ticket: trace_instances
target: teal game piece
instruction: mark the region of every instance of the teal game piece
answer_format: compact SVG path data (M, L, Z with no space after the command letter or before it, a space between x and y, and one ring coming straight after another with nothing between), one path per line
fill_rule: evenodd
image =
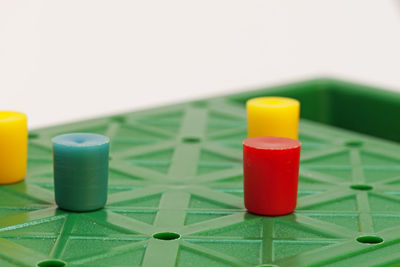
M63 209L73 211L90 211L100 209L105 205L107 198L108 174L109 146L109 138L100 134L80 133L72 133L57 136L52 139L53 147L54 180L55 200L58 206Z
M396 266L400 261L400 125L397 114L400 109L400 95L361 85L325 79L297 83L117 115L30 131L27 176L24 182L0 187L0 266L83 266L87 267L110 266L179 266L329 266ZM246 212L243 201L242 142L246 137L246 121L245 100L262 95L276 95L292 97L301 101L302 115L298 136L302 144L297 208L292 214L276 217L257 216ZM51 137L72 132L89 132L110 136L110 154L108 200L104 208L96 211L80 213L58 209L54 201Z

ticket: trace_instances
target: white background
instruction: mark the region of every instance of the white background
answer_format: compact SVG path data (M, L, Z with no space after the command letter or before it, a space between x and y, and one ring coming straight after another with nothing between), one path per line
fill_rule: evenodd
M251 1L220 0L182 1L165 0L155 1L101 1L97 0L39 1L11 1L0 0L0 110L18 110L28 114L30 128L78 120L113 113L213 95L321 76L331 76L384 87L400 91L400 1L367 0L299 1Z

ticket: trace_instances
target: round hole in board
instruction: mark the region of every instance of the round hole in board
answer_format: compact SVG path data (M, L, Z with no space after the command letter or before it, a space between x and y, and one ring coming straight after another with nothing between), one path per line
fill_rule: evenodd
M66 263L63 261L54 259L50 259L48 260L44 260L38 263L37 262L37 267L61 267L66 266Z
M126 121L125 117L121 116L113 116L115 117L111 117L111 120L115 122L124 123Z
M361 236L356 239L356 240L361 243L368 244L378 244L383 242L384 241L381 237L375 236Z
M200 138L196 137L183 137L182 140L183 142L188 143L196 143L200 142Z
M373 189L374 188L370 185L362 184L354 184L356 185L351 185L350 188L356 190L360 190L365 191Z
M32 132L31 131L28 135L28 138L31 139L35 139L39 137L39 134Z
M351 140L353 141L349 141L345 143L346 146L352 148L357 148L363 146L363 142L358 140Z
M157 233L153 235L154 238L162 240L174 240L180 238L180 235L176 233L170 232L159 232L161 233Z

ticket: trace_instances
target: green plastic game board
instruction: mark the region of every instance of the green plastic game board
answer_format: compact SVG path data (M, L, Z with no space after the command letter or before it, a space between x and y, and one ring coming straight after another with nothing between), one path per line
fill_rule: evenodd
M0 266L85 266L340 266L400 266L400 146L399 95L363 86L327 79L315 80L129 113L30 131L29 140L28 173L25 182L0 187ZM278 217L263 217L247 213L243 206L242 173L242 140L246 138L245 101L249 98L263 95L293 96L302 102L302 119L300 125L300 139L302 143L298 206L294 214ZM105 209L86 213L73 213L60 210L55 207L53 189L51 137L67 132L88 132L105 134L111 138L111 148L108 203Z

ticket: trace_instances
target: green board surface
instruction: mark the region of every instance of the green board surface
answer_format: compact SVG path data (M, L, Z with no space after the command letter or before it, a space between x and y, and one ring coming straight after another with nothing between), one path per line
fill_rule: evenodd
M28 173L25 182L0 187L0 266L91 266L395 266L400 264L400 165L399 124L395 124L400 102L399 95L362 86L331 80L320 79L305 82L129 113L36 130L30 133L29 142ZM263 217L247 213L243 206L242 173L242 140L246 138L245 99L261 95L279 95L295 97L302 102L302 117L300 127L300 139L302 143L298 206L294 214L278 217ZM58 210L54 203L51 138L57 135L70 132L88 132L104 134L111 138L109 194L106 208L95 212L75 213ZM368 117L359 117L362 112Z

